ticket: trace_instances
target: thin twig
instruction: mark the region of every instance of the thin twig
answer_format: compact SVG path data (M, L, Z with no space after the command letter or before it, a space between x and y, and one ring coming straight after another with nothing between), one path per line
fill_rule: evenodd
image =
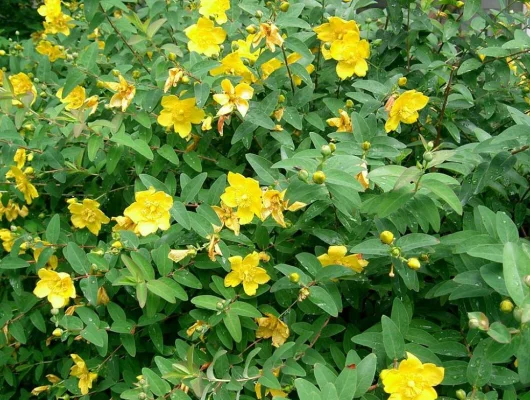
M287 57L284 46L282 43L281 48L281 49L285 63L285 64L288 74L290 80L291 88L293 95L295 92L295 87L294 82L290 69L288 62Z

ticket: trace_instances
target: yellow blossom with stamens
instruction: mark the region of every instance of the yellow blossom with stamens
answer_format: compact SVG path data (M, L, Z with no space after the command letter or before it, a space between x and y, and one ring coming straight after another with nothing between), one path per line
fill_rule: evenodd
M54 62L58 59L65 59L66 55L64 51L59 46L55 45L48 41L42 40L35 48L39 54L45 55L49 58L50 62Z
M349 268L358 273L362 272L364 268L368 265L368 261L364 260L360 254L352 254L347 256L347 248L344 246L330 246L327 253L320 255L318 259L324 268L330 265L341 265L345 267Z
M19 191L23 193L25 200L27 204L31 204L34 198L40 197L34 185L30 182L25 173L21 171L18 167L11 166L9 173L5 176L9 178L14 177L15 181L15 186Z
M71 220L72 224L77 228L82 229L86 227L90 232L97 236L99 233L102 224L108 224L111 220L99 209L100 203L94 200L85 198L80 204L75 198L68 200L69 205L68 210L72 213Z
M18 148L15 153L15 155L13 159L16 163L17 168L21 169L24 167L27 158L26 151L24 148Z
M70 29L76 26L70 21L74 20L69 16L63 13L61 13L56 16L52 17L46 17L46 20L43 25L45 29L45 33L52 34L56 34L61 33L67 36L70 34Z
M259 31L255 36L253 42L254 46L258 46L263 39L265 39L266 47L272 52L274 52L276 48L275 45L282 47L284 40L281 35L277 26L272 23L261 23Z
M184 75L184 70L178 67L175 67L168 70L168 77L165 83L164 88L164 93L167 93L171 88L172 87L176 87Z
M21 208L18 203L16 203L10 199L5 207L0 203L0 221L3 215L6 217L7 221L11 222L20 216L20 217L25 218L29 213L28 209L24 204Z
M57 93L57 97L60 99L61 103L66 104L65 109L69 111L70 110L75 110L81 108L84 104L86 97L86 92L84 87L80 86L76 86L68 95L63 98L62 94L63 92L63 88L60 88Z
M123 216L119 216L117 217L113 217L110 219L116 222L116 224L112 229L113 232L118 232L124 230L135 232L136 232L136 225L129 217Z
M15 97L31 94L32 98L30 105L33 105L36 100L37 96L37 91L31 80L28 75L22 72L15 75L9 76L9 80L13 88L13 93ZM13 105L22 106L22 102L17 99L13 99L12 102Z
M135 193L135 202L124 210L124 216L129 217L136 225L136 229L142 236L146 236L157 231L158 229L165 230L169 229L170 225L170 215L169 211L173 205L173 197L162 191L156 191L152 186L148 190Z
M233 52L225 56L221 61L221 65L212 69L209 75L216 76L223 74L226 75L238 76L242 77L245 83L250 83L255 82L256 78L250 70L244 63L241 56L238 52Z
M257 181L251 178L244 177L243 175L236 173L228 172L228 182L230 186L226 188L224 193L221 196L221 201L229 207L237 207L237 214L239 218L239 223L243 225L251 222L254 216L261 217L262 196L262 192Z
M418 111L422 109L427 105L429 98L422 93L415 90L409 90L400 95L398 98L394 100L390 106L389 113L389 117L385 125L385 129L387 133L396 130L402 121L404 124L412 124L418 120L419 116Z
M239 218L236 212L232 208L221 202L221 206L212 206L212 208L216 213L222 224L222 226L226 226L229 229L233 231L236 236L238 236L240 231L240 227Z
M258 329L256 332L256 339L262 338L267 339L272 337L272 345L275 347L279 347L285 343L289 336L290 332L288 326L281 320L272 314L270 313L265 313L265 317L257 318L256 321L258 325Z
M6 252L10 252L11 251L15 241L17 237L14 234L11 230L7 229L0 229L0 239L2 242L3 247Z
M109 105L113 108L120 108L124 113L131 103L136 93L136 89L134 85L127 82L121 74L118 76L119 82L104 82L105 87L115 93L111 99Z
M227 287L236 287L242 284L245 293L249 296L254 296L259 286L259 285L267 283L271 279L266 270L258 266L260 259L258 252L253 252L247 255L244 259L240 256L233 256L228 259L231 265L231 272L228 273L224 280L224 285Z
M208 18L213 17L218 24L222 24L226 23L228 19L226 13L230 8L230 0L200 0L199 13L200 14Z
M357 34L353 33L349 33L345 35L343 40L338 40L332 43L330 50L331 57L339 62L336 67L337 75L342 79L346 79L354 75L361 77L365 76L368 70L368 64L366 59L370 57L370 47L367 40L358 40Z
M229 79L224 79L221 84L224 93L220 94L213 94L213 100L222 106L216 115L225 115L231 113L236 109L240 112L243 117L245 116L249 108L249 104L248 100L252 98L254 91L252 87L245 83L240 83L234 87Z
M271 215L276 222L285 229L286 225L284 217L283 212L288 211L296 211L306 206L307 204L300 202L295 202L291 205L288 204L288 200L284 200L286 190L282 191L274 190L271 189L266 191L263 195L263 199L262 218L264 220Z
M427 363L423 364L419 359L412 354L407 352L407 359L402 361L397 369L384 369L380 375L383 384L383 388L386 393L390 394L389 400L432 400L437 399L438 395L433 387L439 385L442 381L444 377L444 368L431 363Z
M332 59L331 53L329 48L326 48L326 44L330 45L337 41L341 41L348 33L356 41L360 41L360 31L356 22L352 20L350 21L346 21L341 18L333 16L329 18L327 22L313 29L316 34L317 32L317 38L323 42L321 49L322 54L325 60Z
M190 26L183 31L189 39L188 48L190 52L195 52L199 54L203 54L209 57L219 54L220 50L220 45L226 40L226 32L220 27L215 27L214 22L208 18L200 17L196 24Z
M350 117L346 111L341 109L339 109L339 117L330 118L326 120L327 124L332 127L336 127L337 128L337 132L351 132L353 131L352 124Z
M262 51L262 50L253 46L253 43L255 38L255 34L249 34L244 40L242 39L232 42L232 44L236 44L238 48L236 52L240 57L249 60L252 65L258 58Z
M192 125L201 123L205 116L205 112L196 106L196 102L195 98L181 99L179 97L172 95L163 97L161 102L163 109L157 119L157 122L164 127L172 127L182 138L186 138L190 136Z
M78 386L81 391L81 394L84 395L88 394L90 389L92 388L93 382L98 377L97 373L93 373L89 371L84 360L76 354L71 354L71 357L75 364L71 368L70 375L79 379Z
M39 279L33 292L37 297L42 298L47 297L48 302L49 301L53 308L62 308L68 304L70 298L74 299L76 296L76 290L72 280L69 274L62 272L56 272L42 267L38 272Z

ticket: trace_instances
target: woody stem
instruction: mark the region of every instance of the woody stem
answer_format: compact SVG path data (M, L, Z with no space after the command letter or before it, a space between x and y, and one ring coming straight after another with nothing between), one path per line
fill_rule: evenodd
M290 81L292 93L294 94L295 90L295 87L293 79L290 68L288 64L287 56L285 50L284 46L282 43L281 48L282 52L285 63L285 64Z

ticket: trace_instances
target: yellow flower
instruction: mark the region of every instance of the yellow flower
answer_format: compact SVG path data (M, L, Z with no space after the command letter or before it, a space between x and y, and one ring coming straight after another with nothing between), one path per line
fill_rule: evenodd
M15 235L8 229L0 229L0 239L2 242L3 247L6 252L10 252L13 246L16 239Z
M27 207L23 204L22 208L16 203L11 200L10 199L5 207L0 203L0 221L5 214L6 219L10 222L14 220L20 216L24 218L28 215L29 211Z
M242 77L244 82L251 83L255 81L256 79L252 72L250 70L243 62L239 53L237 52L233 52L224 57L221 61L221 65L211 70L210 73L213 76L224 74L229 75L238 76Z
M195 98L181 99L175 95L163 96L161 103L163 108L163 109L157 119L157 122L164 127L173 127L174 131L184 138L188 137L191 133L192 125L201 123L205 116L204 111L196 106L196 102Z
M188 48L191 53L193 51L199 54L203 54L209 57L219 54L220 50L220 45L225 41L226 33L221 27L215 27L214 22L207 18L201 17L197 23L185 29L184 31L186 35L190 40L188 43Z
M129 83L124 79L122 75L118 75L119 83L113 82L105 82L105 87L116 93L113 96L110 101L110 107L117 108L121 108L122 112L125 112L128 107L131 103L136 93L136 89L134 85Z
M65 14L61 13L56 16L52 17L46 17L46 21L43 24L45 29L45 33L52 34L62 33L67 37L70 33L70 29L76 26L72 22L71 24L72 18Z
M1 68L0 71L0 87L3 86L4 75L5 75L3 70Z
M259 267L260 258L258 252L254 252L247 255L244 259L240 256L234 256L229 258L229 262L231 263L231 272L228 273L224 280L225 287L235 287L242 284L245 292L248 296L252 296L256 294L257 289L259 285L267 283L271 279L264 268Z
M76 199L67 200L69 204L68 209L72 213L71 220L72 224L77 228L82 229L86 227L90 232L97 236L99 233L102 224L108 224L110 220L99 208L100 204L94 200L85 198L82 203L78 203Z
M266 62L261 65L262 77L263 79L267 79L273 72L279 69L284 65L281 61L276 58L274 58Z
M257 400L261 400L264 396L270 395L274 398L278 397L283 398L287 398L288 394L285 392L281 390L277 389L272 389L266 388L263 395L261 391L262 386L259 382L255 384L255 388L256 396ZM272 372L275 377L279 377L280 368L275 368ZM260 375L262 371L260 369Z
M112 217L111 219L116 222L116 224L112 229L113 232L118 232L124 230L135 232L136 232L136 225L129 217L123 216L120 216L116 217Z
M433 387L439 385L442 381L444 377L444 368L431 363L422 364L420 360L410 353L407 352L407 359L401 362L398 369L386 369L381 372L380 377L381 377L385 392L391 394L388 400L435 400L438 396Z
M237 213L233 211L232 207L230 207L223 203L222 202L220 207L216 206L212 206L213 210L215 211L219 218L223 226L225 226L229 229L233 231L236 236L238 236L240 231L240 226L239 219Z
M57 93L57 96L63 104L66 104L65 109L68 110L75 110L81 108L84 104L86 96L85 88L81 86L76 86L66 97L62 98L63 88L60 88Z
M37 396L42 393L48 391L50 387L49 385L47 385L43 386L35 387L31 392L31 393L33 396Z
M178 263L179 262L183 260L187 257L189 256L193 256L197 254L196 250L192 248L187 248L189 249L171 249L169 253L168 254L168 258L174 262Z
M262 338L267 339L272 337L272 345L275 347L279 347L285 343L289 336L290 332L288 326L282 321L274 315L269 313L265 313L266 317L259 318L255 319L258 325L258 329L256 332L256 339Z
M224 193L221 196L221 201L229 207L237 207L237 214L239 218L239 222L243 225L251 222L254 216L261 217L261 206L262 192L257 181L251 178L247 178L240 174L229 172L228 175L228 182L230 186L226 188Z
M369 180L368 178L367 163L362 161L361 166L363 170L355 176L356 179L366 190L369 186Z
M396 130L402 121L404 124L411 124L417 121L419 117L418 111L422 109L427 105L430 98L415 90L409 90L398 97L391 106L389 113L389 117L385 125L385 129L387 133Z
M230 0L200 0L199 13L205 17L209 18L213 17L218 24L223 24L227 22L227 18L226 13L230 8Z
M65 59L66 57L65 52L58 47L60 46L54 45L49 41L43 40L36 46L36 51L40 54L48 56L49 60L53 62L60 58Z
M206 321L198 320L192 325L186 331L187 336L191 336L196 332L202 333L201 334L201 335L207 330L209 326Z
M85 362L81 357L76 354L71 354L71 357L75 364L71 368L70 372L70 376L79 378L78 386L81 391L81 394L86 395L92 387L92 382L98 377L97 373L91 373L88 369Z
M358 273L362 272L364 268L368 265L368 261L362 259L362 255L358 254L354 254L346 256L347 252L347 248L344 246L329 246L327 254L323 254L318 257L318 259L324 268L325 267L331 265L341 265L345 267L349 268Z
M110 301L110 299L104 287L102 286L98 288L97 294L97 298L96 305L107 305Z
M243 41L242 39L232 42L233 45L236 44L238 48L236 52L242 58L248 59L252 65L258 58L261 53L261 49L258 48L254 49L253 47L253 43L255 36L254 34L249 34Z
M44 0L44 5L40 6L37 11L41 16L50 18L57 17L60 13L61 15L61 0Z
M167 93L171 88L172 87L176 87L178 83L182 78L184 76L184 72L181 68L175 67L168 70L168 77L165 83L164 88L164 93Z
M17 189L23 193L25 200L27 204L31 204L33 199L39 197L39 195L34 185L31 184L26 175L26 174L21 171L18 167L12 166L9 172L9 177L15 177L15 185ZM6 177L8 176L6 173Z
M280 192L277 190L268 190L263 194L263 198L262 219L264 220L270 215L272 215L273 219L281 226L285 228L286 226L283 213L285 211L295 211L300 209L306 206L306 204L301 202L296 202L289 206L287 200L284 200L286 190Z
M21 72L15 75L9 76L9 80L13 88L13 93L15 97L20 96L24 96L32 93L32 100L30 105L33 105L37 97L37 93L36 89L31 80L25 73ZM12 99L12 105L22 105L22 102L16 99Z
M483 62L485 60L486 56L484 54L480 54L480 52L478 55L481 61Z
M158 229L165 230L169 229L170 225L170 215L169 211L173 205L173 198L162 191L156 191L152 186L148 190L135 193L135 202L124 210L124 216L128 217L137 225L136 229L142 236L146 236L157 231Z
M59 383L59 382L63 380L55 375L51 374L47 374L46 377L50 383L55 384Z
M352 132L353 130L351 121L350 117L346 111L341 109L339 109L339 117L331 118L327 119L326 123L330 126L335 127L337 128L337 132Z
M68 304L70 298L74 299L76 296L76 290L72 280L69 274L62 272L56 272L42 267L38 272L39 280L33 292L37 297L42 298L47 297L48 302L49 301L53 308L62 308Z
M358 40L357 34L353 33L349 33L344 36L344 40L338 40L332 43L330 50L331 57L339 62L336 67L337 75L342 79L348 78L354 75L361 77L365 76L368 70L368 64L366 60L370 55L370 48L367 40Z
M201 129L203 131L207 131L212 129L212 123L213 119L211 116L207 116L202 122Z
M95 28L92 34L87 35L87 39L94 39L97 41L98 45L98 49L103 50L105 46L105 42L100 40L99 39L100 33L99 28Z
M282 46L284 41L281 35L277 26L271 23L261 23L259 32L255 36L253 42L254 46L258 46L263 39L265 39L266 45L272 53L275 51L275 45Z
M221 84L224 94L213 94L213 100L222 106L217 113L218 116L232 113L236 108L244 118L249 108L249 104L248 100L252 98L254 91L252 87L245 83L240 83L234 87L229 79L224 79Z
M317 34L317 38L324 43L321 48L322 56L327 60L332 58L329 48L326 48L326 44L330 45L336 41L341 41L347 34L351 36L355 42L360 40L360 33L358 25L355 21L346 21L338 17L330 17L327 22L313 29Z
M17 168L22 169L24 166L27 158L26 151L24 148L18 148L13 159L16 163Z
M97 95L93 95L86 99L84 103L84 107L90 110L89 115L93 114L97 109L98 103L98 97Z
M518 70L517 63L510 57L508 57L507 56L506 61L508 65L510 70L517 76L517 72Z

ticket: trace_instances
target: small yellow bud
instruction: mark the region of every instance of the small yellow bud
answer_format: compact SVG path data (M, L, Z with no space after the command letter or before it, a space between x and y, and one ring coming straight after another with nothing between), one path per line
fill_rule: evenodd
M281 103L283 103L285 100L285 96L282 94L280 94L278 98L278 102Z
M331 149L329 145L323 145L321 148L321 154L325 157L327 157L331 155L332 153Z
M514 308L514 304L508 299L504 299L500 304L500 310L504 313L510 313L512 312Z
M406 85L408 80L407 79L406 77L400 77L398 80L398 84L401 88L402 87Z
M477 329L480 325L480 321L478 319L474 318L472 319L470 319L468 325L470 329Z
M261 19L263 16L263 12L261 10L257 10L255 14L255 17L259 19Z
M5 56L6 54L5 50L0 50L0 56Z
M62 329L58 328L57 328L53 330L52 335L55 337L60 337L62 335L63 331Z
M460 8L465 5L464 1L457 1L456 3L456 7Z
M416 270L420 269L421 265L419 260L416 258L409 258L407 262L408 267L414 270Z
M136 70L132 72L132 75L133 79L139 79L141 76L141 72L137 70Z
M267 253L263 252L260 252L259 254L259 258L261 261L268 262L270 261L270 257Z
M176 54L172 52L171 51L168 55L168 59L171 61L175 61L176 59Z
M518 368L518 359L515 359L514 364L515 367Z
M288 11L290 6L289 2L286 1L281 3L280 7L279 7L282 12L286 12Z
M289 275L289 280L294 283L298 283L300 279L300 275L298 273L294 272Z
M304 300L308 297L309 297L310 293L309 289L305 287L304 287L300 289L298 296L298 301L300 302Z
M314 183L318 184L322 184L325 182L326 178L325 173L321 171L317 171L313 174L312 178Z
M31 162L32 161L34 157L34 153L33 152L29 152L31 153L28 153L27 157L27 161ZM31 125L31 126L34 130L33 125ZM31 130L30 128L29 130Z
M48 96L46 92L42 92L38 94L40 95L39 96L42 98L47 98Z
M111 247L118 249L119 249L123 248L123 244L119 241L116 241L112 243Z
M388 231L383 231L380 235L380 239L382 243L389 245L393 242L394 238L394 236L392 232Z
M97 88L105 88L105 83L103 81L99 81L99 79L96 84Z
M456 396L458 400L465 400L466 398L466 392L464 390L460 389L456 391Z
M302 181L307 182L307 181L309 174L307 170L306 170L303 169L298 172L298 178Z
M257 30L256 26L254 25L250 25L245 28L246 32L250 34L255 34Z
M181 78L181 82L185 84L188 84L190 81L189 77L185 75Z
M55 375L51 374L47 374L46 377L50 383L54 384L59 383L62 379Z
M347 99L345 104L347 108L352 108L354 105L353 101L351 99Z
M362 147L361 145L363 151L368 151L371 147L371 143L367 141L366 141L362 143Z
M113 76L117 77L121 75L120 71L116 69L113 69L112 72Z
M324 47L326 50L330 50L331 46L331 43L327 42L325 44L324 42Z

